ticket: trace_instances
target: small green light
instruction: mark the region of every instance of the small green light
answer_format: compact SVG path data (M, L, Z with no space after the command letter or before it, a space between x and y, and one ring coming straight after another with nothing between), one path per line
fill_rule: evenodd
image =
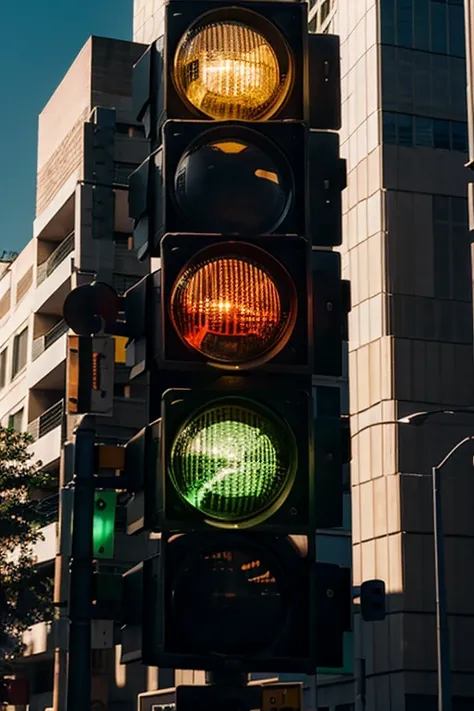
M106 491L95 492L94 499L93 534L93 558L114 558L115 521L116 499L116 492Z
M270 412L240 399L217 403L193 417L179 432L172 449L170 461L170 474L176 490L187 503L213 522L230 526L255 523L255 517L266 518L287 494L292 482L295 462L294 450L291 446L292 436L285 424Z

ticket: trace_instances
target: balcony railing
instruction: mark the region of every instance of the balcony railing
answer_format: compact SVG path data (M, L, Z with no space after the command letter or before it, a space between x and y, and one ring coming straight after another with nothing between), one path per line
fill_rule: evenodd
M64 260L74 249L75 237L74 232L71 232L58 246L52 253L47 260L38 266L37 271L37 285L41 284Z
M43 499L39 501L35 504L35 510L39 513L43 515L48 523L54 522L58 520L59 516L59 494L54 494L47 498Z
M64 426L64 401L60 400L34 420L28 424L27 430L32 437L36 441L59 426Z
M65 320L61 320L49 331L45 334L34 339L32 345L32 360L36 359L55 342L65 334L68 330L68 326Z

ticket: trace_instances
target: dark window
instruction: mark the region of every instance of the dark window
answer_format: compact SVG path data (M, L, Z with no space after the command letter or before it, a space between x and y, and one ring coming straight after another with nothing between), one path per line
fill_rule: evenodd
M316 13L312 20L308 23L308 26L309 32L315 33L317 30L317 15Z
M442 196L435 195L433 201L433 278L436 297L464 301L471 301L470 244L468 225L467 199Z
M465 152L469 151L468 150L467 124L462 122L454 122L454 120L451 124L452 149L458 151Z
M0 354L0 389L4 388L6 383L6 377L7 355L7 347Z
M447 8L445 4L441 4L439 1L433 0L431 4L431 48L433 52L443 53L447 53Z
M451 55L463 57L465 56L465 33L464 12L463 7L455 6L453 5L448 8L448 22L449 44L449 54Z
M26 364L27 360L28 329L29 328L25 328L22 332L15 336L13 346L12 376L13 379L23 368Z
M322 2L320 13L321 11L321 24L325 21L329 14L331 8L330 7L330 0L324 0L323 4Z
M395 0L384 0L381 4L381 29L382 43L389 44L395 44Z
M413 43L413 7L412 0L398 0L397 7L397 44L400 46L411 47Z
M429 4L430 0L415 0L414 7L414 39L413 46L418 49L423 50L429 50L430 44Z
M383 142L390 144L397 144L396 121L396 114L385 112L383 114Z
M433 147L433 120L429 118L415 116L415 145L420 146Z
M9 415L8 422L8 427L18 432L22 430L23 424L24 409L22 408L13 414Z
M433 144L435 148L446 149L450 149L450 124L448 121L435 119L433 122Z
M405 114L399 114L397 124L398 122L398 141L399 145L404 146L413 146L413 116Z

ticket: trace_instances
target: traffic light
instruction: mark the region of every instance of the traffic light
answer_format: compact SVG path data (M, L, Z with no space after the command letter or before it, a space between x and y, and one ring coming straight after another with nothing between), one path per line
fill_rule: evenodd
M115 525L116 503L117 495L115 491L95 491L94 496L93 531L93 558L114 558Z
M149 425L127 444L125 459L126 476L134 474L142 487L129 507L128 532L146 529L161 533L160 551L124 575L125 614L122 644L123 661L141 660L146 665L192 669L313 673L336 656L317 641L322 619L348 618L350 590L315 562L316 528L342 525L342 430L340 415L314 414L312 376L341 376L342 343L348 306L347 289L341 279L339 255L326 249L341 243L341 192L345 185L345 164L339 156L338 136L326 130L339 128L339 45L337 37L308 38L306 4L292 1L241 2L237 8L216 0L170 0L165 7L165 37L150 47L134 70L134 105L151 141L151 155L131 178L129 203L138 253L160 258L160 269L127 291L121 307L128 335L127 362L134 377L149 373ZM318 96L310 87L309 74L321 91ZM332 632L342 637L341 623Z

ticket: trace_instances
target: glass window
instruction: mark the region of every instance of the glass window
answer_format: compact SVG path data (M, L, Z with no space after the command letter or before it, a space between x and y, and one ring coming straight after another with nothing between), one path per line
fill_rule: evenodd
M468 149L467 125L466 123L453 121L451 124L451 129L452 149L458 151L467 153Z
M433 0L431 4L431 48L433 52L446 53L447 51L447 18L446 14L447 6L437 1Z
M12 379L26 366L27 358L28 330L26 327L22 332L15 336L13 346L12 373Z
M413 116L406 114L399 114L397 118L398 130L398 144L402 146L413 146Z
M415 145L418 146L433 147L433 120L428 118L416 116L415 119Z
M450 128L449 121L435 119L433 122L433 136L434 138L433 143L435 148L446 149L450 149Z
M395 4L394 0L384 0L381 4L381 27L382 43L389 44L395 44Z
M448 22L449 44L449 54L456 56L465 57L465 35L464 31L465 27L464 20L464 12L463 7L453 6L448 7Z
M397 7L397 44L400 46L411 47L413 43L413 7L412 0L398 0Z
M414 7L414 39L413 46L418 49L425 50L429 50L430 46L429 31L430 27L429 16L429 0L415 0Z
M329 0L324 0L324 1L321 6L321 23L323 23L328 16L331 8L330 9L330 4Z
M7 347L0 354L0 389L4 388L6 383L6 376L7 354Z
M317 31L317 13L313 18L308 24L308 26L309 32L314 33Z
M23 426L23 420L24 410L23 408L11 415L9 415L8 422L8 428L17 431L21 431Z
M467 228L468 222L468 207L466 198L456 197L450 197L451 209L451 220L454 224L463 226Z
M392 113L388 112L383 112L383 142L390 144L397 144L396 133L396 115Z

